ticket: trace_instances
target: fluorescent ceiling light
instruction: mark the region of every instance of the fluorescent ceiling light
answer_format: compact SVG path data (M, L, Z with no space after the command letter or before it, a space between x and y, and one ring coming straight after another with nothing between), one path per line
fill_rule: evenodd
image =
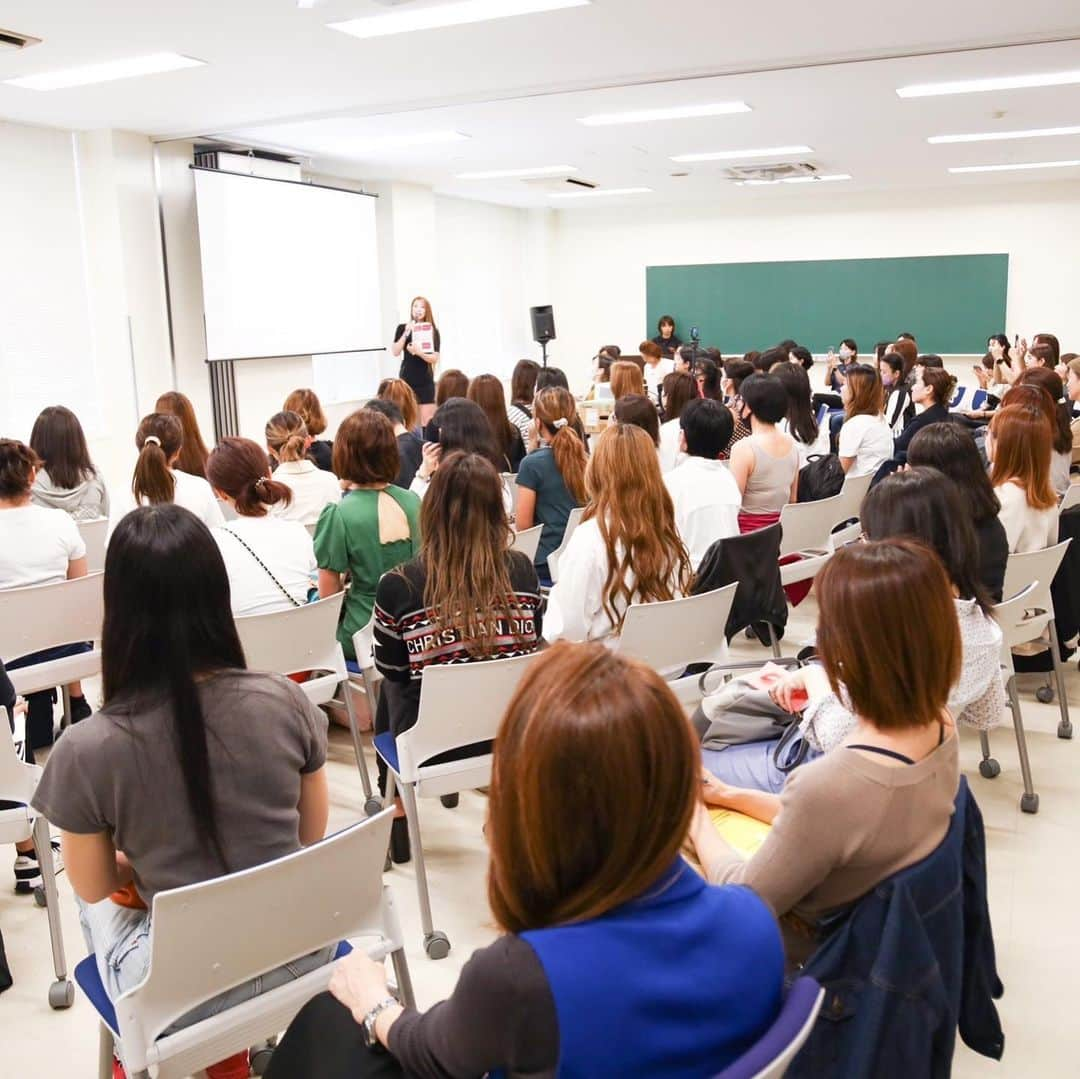
M529 168L469 172L457 174L456 178L460 180L478 180L537 177L552 175L563 175L579 171L575 167L566 165L555 165Z
M782 183L787 184L808 184L847 181L853 178L848 174L821 174L790 177L773 180L747 180L737 182L736 186L770 186Z
M988 172L1057 168L1080 167L1080 160L1061 160L1057 161L967 166L949 168L948 172L954 174Z
M1080 83L1080 70L1062 72L1007 76L912 85L899 88L895 92L902 98L930 97L993 91L1067 85Z
M1012 131L933 136L928 138L927 142L931 144L943 144L1014 140L1032 138L1074 135L1080 134L1080 126L1033 129Z
M720 103L595 114L579 118L579 123L588 126L603 126L640 123L744 113L752 111L749 105L741 101Z
M670 158L673 162L686 163L727 160L736 160L745 158L766 157L785 157L813 153L813 148L805 145L786 146L703 153L694 153L678 155Z
M138 57L32 75L6 80L5 84L33 90L46 91L106 82L152 74L174 71L205 65L204 61L173 53L163 52Z
M626 188L618 188L604 189L600 188L584 191L552 194L551 197L557 199L573 199L593 197L629 195L651 193L652 189L645 187L630 187Z
M509 17L581 7L591 4L592 0L458 0L441 6L416 8L326 24L330 28L361 38L370 38L467 24Z

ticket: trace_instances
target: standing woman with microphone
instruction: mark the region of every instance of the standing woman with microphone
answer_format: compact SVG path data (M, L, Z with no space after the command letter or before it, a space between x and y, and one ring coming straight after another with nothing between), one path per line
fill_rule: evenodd
M438 363L441 343L429 301L424 297L419 296L412 299L409 322L397 326L392 347L393 356L402 358L399 377L411 387L420 405L420 423L425 426L435 413L435 392L434 367ZM414 333L418 327L422 329L414 342ZM430 333L425 330L430 325Z

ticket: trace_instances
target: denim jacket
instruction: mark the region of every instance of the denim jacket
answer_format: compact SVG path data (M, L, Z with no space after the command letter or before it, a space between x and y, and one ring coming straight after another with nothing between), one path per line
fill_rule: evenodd
M1004 993L997 972L987 898L984 830L981 813L962 776L950 828L941 845L924 860L888 878L840 916L831 933L799 973L815 977L828 991L812 1035L789 1069L790 1076L888 1079L892 1077L937 1077L950 1075L957 1028L965 1044L983 1055L1000 1060L1005 1042L994 1001Z

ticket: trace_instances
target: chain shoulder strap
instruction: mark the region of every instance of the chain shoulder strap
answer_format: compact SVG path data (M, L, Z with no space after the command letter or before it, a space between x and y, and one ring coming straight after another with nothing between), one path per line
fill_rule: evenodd
M230 529L226 527L225 530L244 547L287 599L294 608L302 606L288 591L248 544L236 533Z

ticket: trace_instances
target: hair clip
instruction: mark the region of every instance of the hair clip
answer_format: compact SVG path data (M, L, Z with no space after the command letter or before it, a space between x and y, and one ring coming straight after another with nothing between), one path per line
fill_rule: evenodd
M161 440L157 436L151 435L144 437L144 448L146 444L153 444L161 448L162 446Z
M568 425L568 421L566 418L561 417L553 421L552 426L557 430L558 430Z

